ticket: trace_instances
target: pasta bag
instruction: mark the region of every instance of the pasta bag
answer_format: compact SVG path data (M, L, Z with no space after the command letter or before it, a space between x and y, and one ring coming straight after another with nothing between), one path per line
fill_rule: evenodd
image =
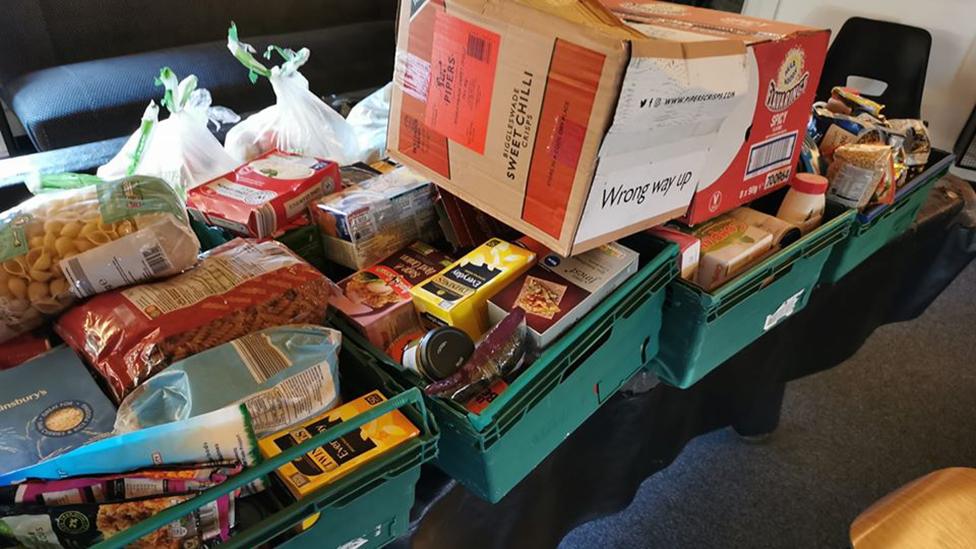
M285 60L282 64L269 69L254 57L255 49L248 44L239 41L236 26L232 25L228 32L228 49L250 72L251 81L256 82L259 75L269 79L276 96L276 104L249 117L229 131L225 140L225 149L230 156L240 163L249 161L275 148L284 152L333 160L341 165L348 165L363 160L355 131L343 117L309 90L309 83L297 70L308 61L310 53L307 47L297 51L270 46L265 53L265 58L269 60L275 51Z
M211 107L211 95L206 89L197 88L197 78L193 74L180 81L170 68L163 68L155 83L166 88L162 103L170 112L170 116L162 121L158 121L159 107L151 101L143 116L140 126L114 158L98 169L97 175L103 179L115 179L136 174L161 178L185 195L185 191L232 171L240 164L227 154L208 128L208 122L221 123L240 118L223 107Z
M37 196L0 215L0 343L42 325L46 317L57 315L77 300L119 287L179 273L195 264L199 253L199 241L189 226L183 201L171 187L162 179L134 176L119 180Z

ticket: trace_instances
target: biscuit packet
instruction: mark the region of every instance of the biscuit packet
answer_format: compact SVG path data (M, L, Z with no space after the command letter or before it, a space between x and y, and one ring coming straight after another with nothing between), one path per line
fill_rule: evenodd
M860 209L873 204L890 204L894 202L895 180L892 148L884 144L850 144L838 147L835 151L833 161L829 167L827 176L830 183L826 196L827 200L844 207Z
M74 549L81 547L88 547L107 540L134 525L150 518L162 511L192 499L192 494L162 496L116 503L90 503L50 506L38 505L0 505L0 541L12 546ZM192 547L208 547L230 538L230 531L235 525L235 493L230 493L202 506L190 513L126 546L131 549L180 549Z
M136 283L177 274L196 264L200 245L189 223L183 202L174 190L161 179L135 176L34 197L0 215L0 343L40 326L44 320L60 313L80 299Z

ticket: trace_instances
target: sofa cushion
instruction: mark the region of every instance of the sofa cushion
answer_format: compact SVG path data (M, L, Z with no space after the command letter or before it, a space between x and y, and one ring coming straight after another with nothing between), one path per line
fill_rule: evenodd
M227 106L240 113L257 110L274 103L274 95L268 80L262 79L251 85L246 69L228 52L225 41L220 41L64 65L31 72L15 80L4 88L4 99L22 123L38 150L49 150L124 135L134 131L147 104L151 99L160 100L163 90L153 84L161 66L170 66L181 79L190 74L198 75L199 86L210 90L215 105ZM311 53L310 59L301 72L309 81L311 90L320 96L353 91L379 86L390 80L393 71L394 27L393 21L375 21L301 32L259 37L241 37L262 53L268 43L291 48L308 47Z

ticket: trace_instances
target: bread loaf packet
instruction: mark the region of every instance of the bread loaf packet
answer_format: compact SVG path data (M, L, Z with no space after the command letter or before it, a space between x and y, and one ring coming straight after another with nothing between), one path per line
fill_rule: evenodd
M37 196L0 215L0 343L41 325L46 317L57 315L79 299L144 281L177 274L195 264L200 250L199 241L190 227L183 202L172 188L161 179L136 176Z
M324 321L332 284L326 277L278 242L235 239L204 254L197 268L167 280L102 294L69 311L60 318L54 328L66 343L79 352L105 381L115 401L119 402L137 386L174 362L261 329L288 324L319 323Z

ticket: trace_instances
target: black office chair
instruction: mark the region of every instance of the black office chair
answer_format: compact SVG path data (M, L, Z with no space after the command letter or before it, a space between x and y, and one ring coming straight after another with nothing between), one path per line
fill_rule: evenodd
M888 85L880 96L865 95L885 105L884 114L890 118L921 118L920 110L932 40L930 33L924 29L900 24L858 17L852 17L845 22L828 51L817 94L818 100L827 100L833 87L847 85L848 76L859 76L884 82Z

